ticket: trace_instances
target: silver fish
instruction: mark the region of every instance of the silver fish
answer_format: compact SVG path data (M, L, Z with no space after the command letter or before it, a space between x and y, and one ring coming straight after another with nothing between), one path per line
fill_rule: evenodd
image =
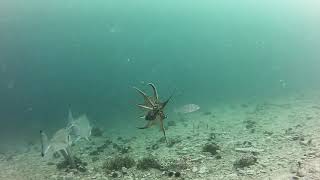
M66 151L66 150L71 144L70 137L67 130L65 128L61 128L63 129L58 130L53 136L50 141L50 145L52 148L54 152L56 152L62 150Z
M44 157L44 156L50 147L47 135L41 130L40 129L40 133L41 149L41 156Z
M178 108L174 109L175 114L176 113L180 113L185 114L194 112L199 110L200 108L200 106L195 104L187 104L185 105L184 105Z
M89 138L91 134L91 130L92 128L90 124L90 122L86 115L81 115L81 116L75 119L72 118L72 121L68 123L67 130L68 130L70 137L71 135L71 140L72 142L76 142L80 139L85 139L89 141Z

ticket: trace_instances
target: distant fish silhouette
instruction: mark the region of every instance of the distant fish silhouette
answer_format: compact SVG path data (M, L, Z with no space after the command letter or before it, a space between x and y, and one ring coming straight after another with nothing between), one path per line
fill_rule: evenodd
M180 113L185 114L194 112L199 110L200 108L200 106L195 104L187 104L185 105L175 109L174 110L175 113Z

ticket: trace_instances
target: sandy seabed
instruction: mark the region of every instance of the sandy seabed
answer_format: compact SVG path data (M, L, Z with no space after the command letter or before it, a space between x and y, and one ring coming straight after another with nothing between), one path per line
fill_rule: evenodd
M90 141L82 140L76 145L71 147L73 154L87 164L85 173L77 170L58 169L57 164L62 161L62 158L43 159L40 155L40 144L33 144L29 151L24 153L8 152L0 154L0 179L7 180L40 180L47 179L51 180L94 179L100 180L113 179L191 179L234 180L243 179L290 180L301 179L316 180L320 178L320 92L309 92L304 94L300 93L294 93L286 96L261 99L254 98L225 103L216 103L210 107L206 107L194 113L175 115L165 120L169 145L162 141L162 133L156 126L146 130L136 130L134 125L127 128L128 133L122 129L118 131L116 127L111 130L106 128L102 136L92 136ZM140 170L136 165L130 168L122 168L118 170L105 170L104 162L119 156L131 157L137 162L144 157L152 156L160 163L163 168L155 169ZM212 152L204 152L204 146L217 148ZM170 172L179 172L181 177L170 176Z

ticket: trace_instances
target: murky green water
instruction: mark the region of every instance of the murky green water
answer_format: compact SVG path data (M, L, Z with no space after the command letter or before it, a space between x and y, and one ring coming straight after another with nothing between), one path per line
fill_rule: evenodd
M134 105L140 100L131 87L136 86L143 89L147 89L146 82L156 83L163 98L168 97L176 87L177 92L170 107L172 109L179 104L194 103L203 105L255 96L281 96L293 91L302 91L319 87L319 71L320 65L319 56L320 38L319 3L315 1L181 1L77 1L3 0L0 4L0 63L1 67L0 82L0 133L3 140L37 137L39 128L54 129L65 125L69 106L76 113L85 113L97 123L105 124L112 129L112 124L134 125L137 114Z

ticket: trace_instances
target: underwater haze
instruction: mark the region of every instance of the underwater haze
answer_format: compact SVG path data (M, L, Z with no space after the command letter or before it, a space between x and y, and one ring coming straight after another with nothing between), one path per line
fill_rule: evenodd
M168 110L169 118L175 106L191 103L202 105L256 97L281 96L293 92L301 92L319 88L320 50L320 13L318 9L320 5L319 1L278 1L274 0L254 1L193 1L189 0L161 1L102 0L92 1L61 0L51 1L29 0L1 0L0 5L0 131L1 148L5 149L16 142L37 141L39 130L45 129L52 133L58 128L66 125L69 108L76 114L86 113L93 122L108 129L122 125L127 131L141 125L137 123L138 114L135 105L142 100L131 87L135 86L148 91L147 83L152 82L157 86L163 100L176 90Z

